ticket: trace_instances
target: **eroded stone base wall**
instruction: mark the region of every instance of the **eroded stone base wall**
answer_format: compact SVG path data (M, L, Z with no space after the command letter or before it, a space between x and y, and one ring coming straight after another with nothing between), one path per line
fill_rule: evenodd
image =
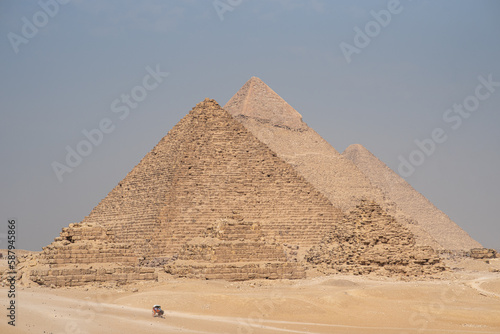
M124 284L139 280L157 280L157 275L154 268L144 268L139 266L139 261L132 244L115 242L113 233L98 224L76 223L62 230L59 237L55 238L54 242L43 248L42 252L37 258L38 265L35 269L31 269L26 273L30 280L42 285L62 287L67 286L78 286L96 282L100 283L109 282Z
M119 243L115 242L112 232L107 230L98 224L80 223L75 223L63 229L59 237L55 238L53 243L43 248L40 258L41 263L56 266L71 264L112 263L136 264L138 260L133 245L129 243Z
M114 268L71 268L49 269L44 269L32 270L29 275L31 280L41 285L61 287L78 286L94 283L98 283L113 282L119 284L125 284L142 280L157 280L158 276L155 272L154 268L134 267L116 267Z
M203 237L193 239L184 245L176 261L165 266L166 272L180 277L210 279L239 280L258 279L296 279L305 278L305 271L301 264L290 261L287 251L282 244L266 241L260 224L245 221L240 217L234 217L223 219L207 229Z
M206 279L218 279L232 281L239 281L255 279L301 279L306 277L304 268L296 263L288 263L279 262L275 263L257 263L243 264L239 263L225 264L212 264L188 263L168 265L165 268L166 272L173 274L179 277Z

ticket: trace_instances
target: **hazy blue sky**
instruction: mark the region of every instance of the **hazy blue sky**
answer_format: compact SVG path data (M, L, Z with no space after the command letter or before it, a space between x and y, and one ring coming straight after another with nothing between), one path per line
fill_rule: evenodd
M1 0L0 5L0 143L1 170L0 183L0 248L4 248L7 218L18 218L18 247L37 251L51 242L65 225L81 220L195 104L207 97L214 98L222 105L252 76L258 76L302 114L304 120L340 152L353 143L362 144L392 168L398 171L399 157L425 160L406 180L486 247L500 247L499 209L500 191L500 1L486 1L389 1L207 0L173 1L62 1L48 0L34 1ZM101 122L108 131L88 155L69 173L64 173L60 183L53 169L53 162L66 163L67 147L90 151L81 142L86 138L82 131L99 128ZM446 137L429 156L415 152L418 148L414 141L429 138L438 127ZM453 111L453 105L465 104L471 111ZM148 72L169 72L155 77ZM125 94L133 97L127 103Z

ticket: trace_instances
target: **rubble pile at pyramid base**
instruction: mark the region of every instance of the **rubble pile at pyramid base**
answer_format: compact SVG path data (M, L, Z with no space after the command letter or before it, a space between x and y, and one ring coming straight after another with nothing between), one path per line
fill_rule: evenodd
M286 247L279 243L266 241L259 223L247 222L241 217L234 216L220 221L208 228L204 237L194 238L184 245L177 259L171 264L165 266L166 272L179 277L210 279L221 279L232 281L255 279L296 279L305 278L304 268L297 261L297 250L299 246Z
M326 274L337 273L368 274L372 273L389 276L399 275L408 277L415 276L433 275L446 270L439 257L432 248L423 246L416 246L413 235L392 217L386 214L378 204L364 200L342 220L342 230L333 230L327 234L319 245L311 248L306 257L307 261L312 264L321 272Z
M500 255L495 249L479 248L473 248L475 249L471 249L467 256L469 256L474 259L491 259L500 257Z
M154 280L158 278L154 268L139 267L138 259L131 244L115 243L112 232L97 224L75 223L64 229L53 243L43 248L42 252L38 257L39 266L35 269L30 270L27 274L31 280L41 285L53 286L78 286L96 282L113 282L124 284L139 280Z
M405 226L412 230L415 235L421 236L424 245L431 246L437 250L448 250L457 251L480 247L482 246L440 210L396 173L363 146L358 144L352 144L341 155L350 160L359 168L372 184L381 190L386 198L395 203L401 210L400 214L394 217L398 220L404 222L404 218L401 218L401 214L409 218L409 223ZM438 244L435 244L429 239L433 239ZM418 231L426 232L427 235Z

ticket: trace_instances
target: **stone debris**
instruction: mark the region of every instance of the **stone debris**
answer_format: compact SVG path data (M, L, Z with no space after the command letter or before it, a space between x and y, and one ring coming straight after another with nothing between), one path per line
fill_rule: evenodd
M344 217L341 224L327 234L319 245L311 248L306 257L307 262L312 264L325 274L332 273L371 274L387 275L416 276L433 275L446 270L440 259L439 255L431 248L426 246L417 246L414 238L410 231L400 224L392 217L386 214L378 204L363 200L356 208Z
M482 248L473 248L475 249L471 249L468 255L472 258L475 259L491 259L495 258L500 257L496 250L492 249Z
M405 217L409 217L414 224L420 227L437 241L440 247L434 247L449 250L470 250L471 248L482 247L479 243L473 239L444 213L433 205L430 201L417 191L401 177L360 144L350 145L342 155L351 160L368 178L372 184L382 190L384 196L395 203L401 209L401 213L395 216L397 220L404 221Z

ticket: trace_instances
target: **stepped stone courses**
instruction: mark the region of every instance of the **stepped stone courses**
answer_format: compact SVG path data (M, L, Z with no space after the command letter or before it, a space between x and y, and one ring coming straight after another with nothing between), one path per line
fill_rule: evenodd
M260 222L265 237L279 241L310 246L319 241L321 233L341 216L341 212L332 206L328 199L309 184L292 168L236 121L213 100L208 99L200 103L169 132L160 142L90 214L83 222L98 223L114 232L116 242L140 242L136 256L152 257L175 255L182 245L192 238L202 235L207 227L219 219L238 213L247 220Z
M77 286L97 282L114 282L124 284L140 280L157 280L157 275L153 268L142 268L138 266L138 260L132 244L115 242L113 232L108 230L97 224L81 223L75 223L62 230L59 237L55 238L53 243L45 247L39 257L38 262L44 268L39 268L29 271L28 275L31 280L42 285L67 286Z
M81 224L77 223L71 225L60 233L60 237L55 238L55 242L43 248L43 253L44 257L39 261L43 264L48 264L56 266L73 263L79 264L119 262L122 263L136 264L137 260L132 245L114 242L113 233L105 230L102 226L85 223Z
M126 284L137 281L146 280L157 280L158 276L155 272L154 268L136 267L115 267L109 268L70 268L52 269L32 270L28 276L32 281L42 285L62 287L67 286L79 286L94 283L104 283L111 282L119 284Z
M233 217L222 220L207 229L204 237L193 239L184 246L174 264L165 266L167 272L180 277L233 280L264 279L272 279L281 278L294 279L305 278L304 268L298 264L296 258L289 258L284 246L280 244L266 242L259 223L246 222L240 217Z

